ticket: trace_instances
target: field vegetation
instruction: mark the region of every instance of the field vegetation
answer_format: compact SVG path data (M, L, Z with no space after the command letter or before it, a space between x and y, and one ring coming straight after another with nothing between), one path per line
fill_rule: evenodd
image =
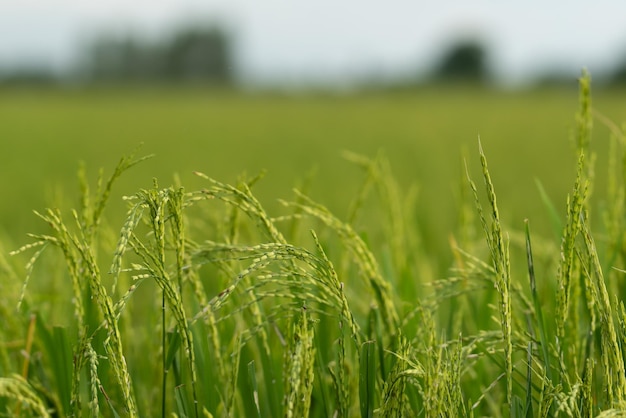
M625 343L626 339L624 207L625 130L609 121L625 113L617 92L598 95L609 111L598 112L591 106L590 77L582 74L578 97L565 90L513 93L439 89L335 98L238 97L226 92L207 97L195 92L137 91L120 102L121 92L12 92L0 100L0 128L7 139L2 183L4 232L0 260L0 416L283 416L287 417L502 416L621 416L626 410ZM125 155L113 169L92 173L93 162L112 159L111 154ZM77 153L83 156L75 195L68 186ZM48 207L43 209L41 178L54 176ZM128 154L129 137L147 144Z

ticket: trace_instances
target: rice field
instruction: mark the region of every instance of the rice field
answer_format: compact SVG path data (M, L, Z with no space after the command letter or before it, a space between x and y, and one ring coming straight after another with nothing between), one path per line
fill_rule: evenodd
M622 416L626 410L624 274L624 130L614 123L626 113L618 91L591 95L589 76L583 74L579 89L510 93L469 89L430 89L382 94L292 97L174 90L7 92L0 96L0 135L4 147L2 225L0 265L0 416L352 417L439 416Z
M563 204L577 159L571 143L577 99L577 88L518 92L489 91L476 88L429 88L393 93L288 96L261 94L238 94L198 89L159 89L9 90L0 91L0 143L2 151L0 194L10 196L11 204L0 205L0 230L19 240L34 226L31 209L41 210L53 201L77 200L76 173L81 160L89 170L90 180L95 182L99 168L111 171L119 158L143 143L142 153L156 156L135 168L113 192L115 200L151 183L153 176L170 185L177 173L188 187L200 187L192 171L203 171L220 180L233 183L244 171L252 177L265 169L267 176L254 189L263 203L276 209L276 198L288 196L293 188L309 181L312 195L342 216L362 178L360 172L343 158L344 150L372 157L382 151L390 161L394 176L406 190L416 184L420 202L417 208L422 225L431 240L447 247L447 235L453 228L460 178L464 176L463 160L475 155L478 137L493 157L491 167L498 180L509 218L521 229L524 217L536 218L534 229L545 230L542 220L545 214L534 179L539 179L556 202ZM626 107L622 92L597 92L594 97L598 110L619 124L624 119ZM608 129L596 122L595 135L600 139L594 143L603 164L606 160ZM114 206L111 215L119 222L125 213Z

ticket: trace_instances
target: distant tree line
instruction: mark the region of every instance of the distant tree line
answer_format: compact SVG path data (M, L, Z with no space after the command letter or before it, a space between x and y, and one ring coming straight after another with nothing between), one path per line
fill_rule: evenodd
M197 26L184 26L158 42L134 36L106 33L96 38L84 48L80 63L68 74L56 74L49 69L36 67L22 67L0 71L0 84L52 84L62 81L77 79L85 83L98 82L150 82L159 83L192 81L223 85L235 84L235 67L233 61L233 44L230 32L217 25ZM401 80L399 85L421 84L425 82L448 83L470 83L477 84L489 82L493 75L488 64L488 49L479 39L463 38L450 44L425 80L416 78ZM623 57L609 74L599 75L599 85L626 85L626 50ZM539 85L575 84L575 77L555 68L538 77L535 82Z
M226 32L218 27L189 27L176 32L170 38L158 43L152 43L128 36L124 37L102 36L90 45L85 53L82 71L89 81L204 81L223 84L231 84L234 78L234 69L232 63L232 47L230 38Z

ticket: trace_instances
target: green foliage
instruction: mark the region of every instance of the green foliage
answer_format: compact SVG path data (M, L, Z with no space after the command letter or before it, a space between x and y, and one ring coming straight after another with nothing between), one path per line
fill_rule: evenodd
M487 51L484 45L478 40L464 40L451 47L441 61L434 75L435 79L441 81L449 81L480 82L487 80L489 76L489 69L487 65Z
M417 202L414 193L403 193L382 153L372 159L350 153L346 156L364 176L344 220L300 190L275 211L267 209L253 191L261 178L242 178L233 186L196 173L202 185L192 192L177 186L146 188L126 197L127 217L113 233L103 214L121 175L143 159L123 157L107 182L101 174L93 195L84 169L80 171L81 205L67 217L62 209L49 209L38 215L50 231L31 235L32 242L14 252L15 259L0 258L0 312L6 320L0 330L0 416L257 416L313 417L478 416L618 416L626 410L626 377L623 348L626 335L626 309L621 299L626 255L623 232L613 230L623 224L624 133L614 128L611 148L622 157L611 159L607 200L600 209L606 233L592 231L594 165L589 76L583 74L575 137L578 164L565 215L562 219L546 190L538 183L554 229L560 229L560 242L531 234L529 220L520 231L508 227L482 144L478 152L485 193L471 179L468 163L462 189L457 233L450 238L452 259L446 279L430 280L436 268L419 222L413 220ZM41 298L36 291L43 285L54 291ZM475 232L482 227L485 239Z

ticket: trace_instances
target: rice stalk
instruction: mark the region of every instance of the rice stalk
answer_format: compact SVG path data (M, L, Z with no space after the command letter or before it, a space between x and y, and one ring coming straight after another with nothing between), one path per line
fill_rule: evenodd
M399 351L394 354L396 358L395 363L383 385L381 406L377 411L379 416L396 418L397 417L412 416L411 409L406 391L407 380L412 379L425 373L423 369L418 365L410 361L410 346L408 342L404 337L400 336Z
M310 302L317 301L334 308L343 322L347 322L352 338L357 342L360 337L358 325L353 317L344 292L344 287L339 280L332 264L326 255L315 233L311 231L318 255L312 253L306 249L286 244L270 243L253 246L236 246L213 243L196 251L192 256L195 264L214 262L221 260L250 260L248 266L239 272L233 282L209 302L201 312L195 316L194 320L199 319L205 312L219 310L234 293L237 288L247 293L253 287L256 297L266 295L275 296L279 293L264 292L261 287L284 283L285 292L279 294L286 298L293 299L299 307L304 306L311 307ZM248 277L253 277L256 282L250 283L242 281ZM279 265L280 271L269 270L272 265ZM296 261L304 264L304 266L296 265Z
M192 338L181 295L176 284L171 278L167 270L165 255L165 246L164 205L167 201L166 193L160 193L152 189L140 195L149 208L155 243L154 251L135 237L130 243L137 254L143 261L143 266L153 280L158 284L162 291L164 300L174 316L177 328L181 335L185 357L187 358L191 377L191 381L196 417L198 416L197 404L196 381L197 375L195 364Z
M42 248L27 262L27 277L23 284L25 288L35 263L46 247L52 246L60 249L63 254L72 284L74 313L77 323L79 341L86 341L88 328L83 291L92 295L103 318L103 325L91 331L95 333L103 326L108 332L104 347L123 395L123 405L129 416L136 416L137 412L131 386L131 381L122 348L121 336L113 303L103 284L99 268L96 263L94 239L100 226L102 215L114 184L123 172L148 157L134 159L134 153L129 156L122 157L108 181L104 185L102 171L100 172L95 200L91 199L89 187L84 166L79 171L80 193L80 212L72 212L77 229L77 233L72 233L62 219L60 211L48 209L43 213L35 213L51 227L54 235L30 235L35 239L35 243L22 247L17 253L41 244ZM80 409L79 395L77 389L80 380L79 375L78 359L74 366L73 388L70 402L75 404L75 411Z
M581 416L585 417L594 415L594 399L592 391L593 387L593 375L595 361L591 358L587 358L585 363L585 367L584 372L582 379L582 387L580 404Z
M25 267L26 272L25 276L23 280L22 288L20 294L17 305L17 310L19 310L24 300L26 294L26 290L29 282L32 275L34 266L39 258L43 253L47 246L47 242L44 240L40 240L33 243L29 244L23 246L17 250L9 252L9 255L13 256L36 247L40 247L31 257L27 263Z
M613 310L608 293L594 240L584 220L581 220L582 226L582 235L584 240L587 257L593 270L590 272L584 267L585 274L589 276L593 273L593 295L596 302L595 306L599 314L601 335L602 362L605 369L605 379L607 379L607 396L610 405L621 404L626 400L626 372L620 343L618 339L614 318Z
M409 268L408 261L409 255L413 254L417 249L416 235L407 233L413 230L414 225L410 225L411 215L414 211L415 189L405 194L405 201L401 198L403 194L391 171L389 160L381 152L373 159L353 153L344 152L344 158L360 166L367 174L355 199L351 204L346 224L353 225L356 219L359 210L363 205L371 187L375 185L379 197L378 201L383 205L383 214L387 220L384 224L386 228L386 237L385 241L388 246L397 273L402 273Z
M479 140L479 151L484 180L491 211L491 225L487 224L482 208L475 183L468 177L474 196L477 209L485 234L495 273L494 281L499 297L499 309L504 347L507 403L511 408L512 404L513 378L512 345L512 327L511 296L510 291L511 285L509 251L509 243L504 238L501 226L494 188L487 166L487 161Z
M240 210L249 217L255 223L262 234L271 242L286 244L287 242L261 204L251 192L251 186L262 177L262 174L247 183L243 181L236 187L219 182L199 172L194 173L209 182L210 188L201 190L201 195L207 199L217 198L228 204L231 208L230 231L229 235L231 240L236 239L236 231L237 214ZM264 321L264 313L261 306L256 303L250 303L249 308L254 322L253 326L257 331L263 351L261 355L265 366L267 366L271 357L268 333L262 325ZM243 295L251 301L255 301L254 289ZM279 413L276 409L279 400L275 397L271 402L274 414ZM265 383L270 387L275 378L270 375ZM269 366L264 368L270 373ZM270 392L271 396L275 394L274 390ZM240 280L247 276L242 274Z
M240 184L239 188L219 182L199 172L195 172L196 175L206 180L210 183L211 187L200 192L207 198L217 198L242 211L256 222L262 232L273 242L286 243L286 241L282 234L276 227L259 202L253 195L248 184L244 183Z
M285 353L285 394L284 405L285 417L289 418L309 416L311 404L311 393L313 389L314 375L315 349L313 344L314 332L313 327L309 323L310 319L307 316L306 308L303 308L301 316L297 324L293 326L288 348Z
M75 360L73 366L74 367L73 374L72 394L70 403L74 416L80 416L81 411L80 392L80 377L82 369L87 365L88 366L89 392L89 401L88 403L91 416L99 416L100 413L98 396L101 389L103 387L98 375L98 367L99 361L98 356L91 344L90 340L87 339L79 342L74 355Z
M563 356L575 357L578 350L576 343L570 339L571 334L565 329L568 323L576 324L570 316L572 311L576 315L577 311L571 308L572 301L577 302L576 296L580 291L578 283L574 279L579 271L576 267L576 260L575 256L576 240L582 230L581 217L585 210L588 190L584 172L585 162L585 154L581 152L578 160L577 173L572 195L567 200L567 209L566 222L561 240L561 245L557 275L557 309L556 313L557 337L557 347L562 364L568 361ZM567 380L568 378L561 366L561 378ZM564 351L569 347L569 354Z
M322 269L323 275L322 277L331 281L324 286L334 297L340 300L341 308L341 315L343 319L347 321L351 334L352 339L358 344L360 339L359 328L355 320L344 292L344 286L342 282L340 282L336 272L331 262L328 258L321 245L315 232L311 231L316 246L321 258L321 263L318 263Z
M461 387L462 364L463 360L463 349L460 339L458 342L442 343L437 344L437 341L431 341L435 344L426 347L425 359L420 363L424 373L418 380L423 399L424 414L426 417L455 416L459 415L464 409Z
M251 304L257 304L264 298L293 300L290 304L283 303L279 305L280 309L276 313L278 317L285 317L289 311L295 312L306 307L307 315L319 312L314 306L319 305L326 305L339 315L339 328L342 336L346 327L354 339L358 339L358 329L343 293L343 287L317 239L316 235L312 233L318 251L316 255L302 248L275 243L261 244L250 247L212 244L209 248L203 248L193 255L194 263L203 263L230 259L242 261L249 260L251 263L237 274L235 281L209 302L196 319L209 312L224 309L224 305L236 294L241 292L255 294L257 299L239 305L235 310L228 311L227 317L245 311ZM341 365L346 362L345 344L343 335L339 340L338 361L331 368L331 373L335 378L336 389L340 413L349 417L349 382ZM244 334L253 334L272 320L272 314L265 313L264 323L257 326L253 324L240 336L245 339ZM278 271L272 269L273 264L278 267ZM246 281L247 277L253 281Z
M89 243L93 238L93 234L98 230L102 217L103 212L107 203L114 184L125 171L142 162L153 157L153 155L148 155L135 159L135 155L141 147L141 145L128 155L122 157L116 166L113 173L107 180L106 185L102 186L102 181L103 177L101 172L99 177L95 203L93 205L85 206L85 213L89 215L83 219L81 224ZM85 185L83 192L83 204L88 205L89 203L88 190L86 181L83 181ZM91 206L91 210L87 209Z
M95 257L91 248L84 240L71 234L63 220L59 211L48 209L45 214L38 214L42 219L48 223L55 233L56 237L48 236L36 236L39 240L60 248L63 253L73 286L75 299L74 304L79 326L79 338L85 338L86 329L83 324L84 313L82 293L82 285L85 278L89 290L95 299L98 307L104 318L104 327L107 331L108 336L105 342L105 349L107 356L113 367L114 374L122 391L125 409L130 416L135 416L137 412L131 386L131 380L123 352L121 338L113 303L102 282L100 271L95 261Z
M246 187L241 190L212 181L214 187L204 191L204 195L217 197L244 212L259 225L261 229L273 242L251 247L219 244L201 247L192 254L192 262L196 265L200 263L217 263L229 270L223 263L229 260L238 261L249 259L252 263L238 273L232 275L237 278L208 303L203 310L195 319L221 308L234 293L243 294L249 301L240 302L240 307L229 315L245 309L254 308L262 298L270 297L275 298L279 297L292 299L296 302L291 306L300 308L305 305L308 310L316 311L312 302L325 303L330 300L337 300L340 311L340 326L343 321L348 324L355 342L358 337L356 323L352 317L343 293L343 286L339 281L332 265L324 253L314 233L313 235L319 256L299 248L287 245L282 235L274 226L272 221ZM259 321L254 321L247 334L265 330L263 323L267 323L267 315L258 313ZM278 292L263 290L264 283L282 287L286 292ZM281 272L277 273L271 269L272 264L279 266ZM303 269L296 262L304 262L308 269ZM320 299L315 295L319 292L328 296ZM269 372L264 366L264 373Z
M361 272L361 276L367 286L374 292L374 297L380 306L386 326L390 329L397 329L399 323L399 319L393 299L392 289L389 281L385 280L380 272L378 264L374 256L363 240L353 229L350 225L341 221L337 218L326 208L322 205L316 203L305 196L300 195L302 199L307 203L303 204L282 202L285 205L299 207L303 212L320 220L324 223L332 230L337 233L346 247L348 248Z
M4 397L15 400L18 405L23 405L28 408L40 417L50 417L50 414L43 400L39 397L34 389L25 378L19 375L14 375L10 377L0 377L0 397Z
M112 292L115 292L117 283L122 267L122 260L124 255L127 250L134 231L138 225L142 218L145 205L141 202L132 205L127 214L125 222L120 231L120 236L114 253L112 262L109 273L114 275L114 278Z

